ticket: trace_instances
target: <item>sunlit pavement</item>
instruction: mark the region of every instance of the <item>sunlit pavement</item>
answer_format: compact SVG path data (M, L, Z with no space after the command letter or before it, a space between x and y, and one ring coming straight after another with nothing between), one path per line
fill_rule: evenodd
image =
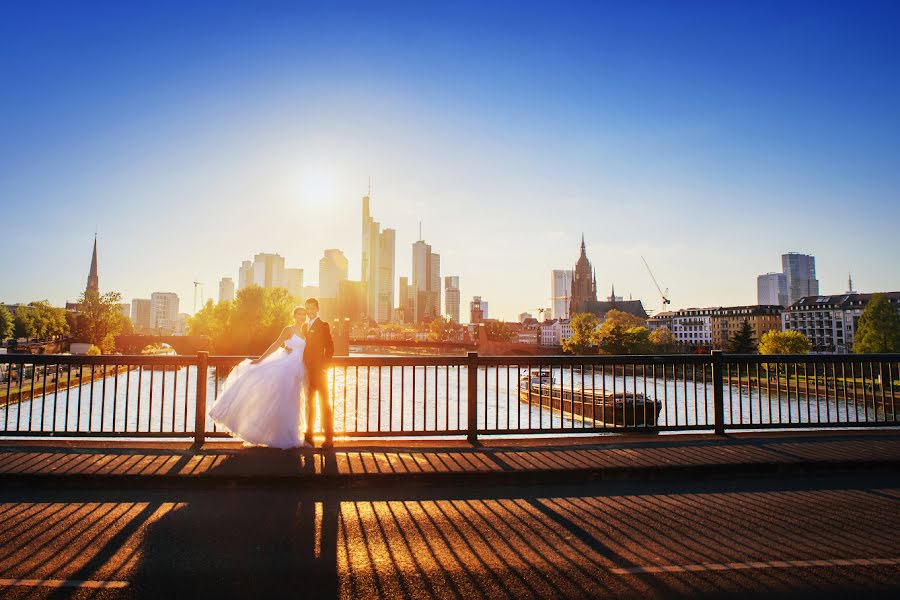
M65 490L18 488L0 490L0 595L13 598L78 597L402 598L657 597L747 594L831 596L864 593L866 598L897 593L900 581L900 473L890 470L786 478L669 482L600 482L571 486L488 487L351 490L252 489L164 490L132 489Z

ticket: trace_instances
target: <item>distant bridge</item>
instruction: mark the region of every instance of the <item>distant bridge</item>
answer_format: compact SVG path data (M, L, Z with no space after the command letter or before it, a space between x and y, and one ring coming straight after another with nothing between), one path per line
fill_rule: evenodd
M116 350L124 354L140 354L143 349L150 345L157 344L166 344L170 346L180 355L193 355L199 351L209 349L209 339L204 336L188 336L146 335L132 334L116 336L115 341Z
M485 338L475 342L470 341L456 342L449 341L443 342L435 341L395 340L371 339L351 339L348 345L366 348L387 348L434 349L439 350L478 351L481 355L508 356L559 355L561 350L559 346L544 346L507 342L490 341Z
M365 347L400 348L421 348L444 349L455 349L476 351L478 345L474 342L428 341L404 340L392 340L363 338L361 339L349 339L349 346Z

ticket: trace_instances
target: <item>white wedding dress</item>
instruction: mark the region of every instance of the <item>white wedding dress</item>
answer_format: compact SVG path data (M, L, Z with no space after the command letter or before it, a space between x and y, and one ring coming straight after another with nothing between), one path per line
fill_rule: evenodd
M216 423L247 443L284 449L304 446L302 433L305 429L306 402L305 395L305 373L303 358L306 340L295 334L284 343L293 351L287 353L282 347L254 366L249 359L238 364L227 377L217 400L208 413Z

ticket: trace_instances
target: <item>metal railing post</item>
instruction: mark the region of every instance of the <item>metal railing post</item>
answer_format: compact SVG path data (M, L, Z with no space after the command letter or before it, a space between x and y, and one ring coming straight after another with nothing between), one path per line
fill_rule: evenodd
M467 438L469 443L473 445L478 445L477 434L477 380L478 358L477 352L468 352L467 355L468 360L467 365L467 432L468 430Z
M711 350L713 377L714 407L714 430L716 435L724 435L725 431L724 414L724 405L723 354L721 350Z
M198 448L202 447L205 442L207 403L208 354L208 351L197 351L196 397L195 408L195 421L194 442L193 447Z

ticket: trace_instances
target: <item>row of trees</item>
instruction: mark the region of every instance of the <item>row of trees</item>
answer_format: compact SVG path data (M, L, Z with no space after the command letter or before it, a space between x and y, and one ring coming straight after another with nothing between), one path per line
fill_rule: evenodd
M95 291L86 291L79 299L79 312L67 312L64 308L54 307L47 300L35 301L25 305L21 305L11 312L4 307L0 307L0 341L8 339L48 340L60 337L70 337L73 341L91 343L106 354L115 349L115 337L123 333L130 333L132 329L131 320L120 312L121 293L109 292L102 295Z
M188 334L209 337L211 353L218 354L254 355L262 353L278 335L283 328L291 323L293 308L299 304L299 299L294 297L284 288L265 289L254 285L238 291L235 300L215 303L211 300L187 322Z
M41 300L18 306L12 313L4 307L0 307L0 340L12 338L21 338L45 340L67 335L70 330L65 309L54 307L46 300Z
M676 348L677 342L671 331L664 327L651 332L645 325L644 320L625 312L613 309L608 312L604 321L601 325L597 316L587 313L574 314L570 321L572 336L562 342L563 351L570 354L595 354L599 352L607 354L647 354L672 352Z

